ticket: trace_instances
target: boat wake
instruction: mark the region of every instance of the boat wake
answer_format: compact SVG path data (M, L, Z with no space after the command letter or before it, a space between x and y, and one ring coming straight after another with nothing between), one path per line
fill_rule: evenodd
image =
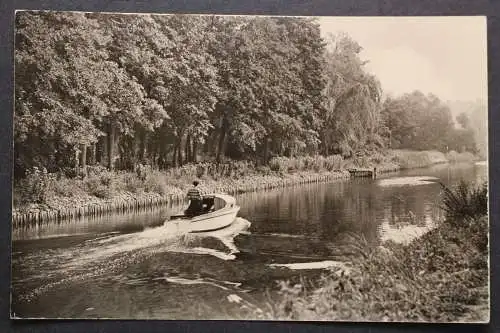
M434 184L439 179L435 177L425 176L415 176L413 177L401 177L382 179L378 181L378 185L382 187L397 186L412 186L423 185Z
M233 290L240 287L242 283L238 283L227 281L221 281L213 279L208 278L186 279L188 278L175 277L165 276L163 277L159 277L152 280L159 281L157 280L165 281L171 283L185 285L189 285L204 284L213 286L219 288L223 290Z
M321 269L329 269L336 268L343 269L347 270L347 266L344 262L328 260L323 260L325 261L307 262L294 263L280 264L269 264L270 267L276 267L287 268L293 270L298 270Z
M238 234L247 230L250 225L249 221L238 217L231 225L224 229L212 232L191 234L185 232L188 226L177 223L146 229L140 232L129 234L102 234L87 240L74 247L34 253L25 258L20 264L25 267L34 262L43 263L35 274L28 274L31 278L31 283L39 284L36 288L31 288L18 298L28 301L54 287L65 283L86 280L125 268L132 264L141 262L158 253L165 252L181 253L213 256L223 260L232 260L239 251L234 243L234 239ZM211 239L214 246L197 246L207 239ZM172 283L181 283L172 277L168 277ZM18 285L26 282L19 280ZM219 249L221 243L223 249ZM201 282L196 279L195 283Z

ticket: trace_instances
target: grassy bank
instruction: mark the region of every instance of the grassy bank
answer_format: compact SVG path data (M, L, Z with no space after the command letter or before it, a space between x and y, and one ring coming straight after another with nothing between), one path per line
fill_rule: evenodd
M409 150L395 149L363 156L358 156L354 158L344 161L343 166L345 168L372 168L376 167L378 172L382 173L387 172L406 169L411 169L427 167L438 164L448 163L469 162L475 162L478 158L469 152L459 153L451 151L446 154L438 151L415 151Z
M488 241L487 190L485 186L475 188L462 184L455 190L444 190L443 204L446 211L446 219L435 229L405 246L394 243L387 243L374 249L362 246L362 241L353 247L358 253L347 269L327 274L319 284L313 287L304 288L305 283L291 288L284 287L283 298L277 307L277 312L273 315L286 320L342 320L381 321L427 321L438 322L461 321L489 321L488 270Z
M410 169L426 167L438 164L446 163L473 162L478 158L469 152L459 153L455 151L451 151L446 154L438 151L420 151L398 150L393 150L388 152L386 158L388 158L402 169Z
M68 177L61 173L51 174L35 168L28 173L27 177L17 182L14 187L14 225L48 220L69 218L84 215L99 215L108 211L133 209L163 204L169 202L182 200L193 179L200 178L205 192L215 192L238 193L312 182L327 181L349 177L348 168L376 168L379 173L396 171L400 169L423 167L448 161L444 153L428 151L421 152L394 150L383 153L376 153L345 160L340 155L290 158L282 157L273 158L267 166L257 166L250 162L242 161L221 164L209 163L188 164L182 167L162 171L144 167L139 168L134 172L110 171L102 167L89 167L87 177ZM450 153L454 161L470 159L474 157Z

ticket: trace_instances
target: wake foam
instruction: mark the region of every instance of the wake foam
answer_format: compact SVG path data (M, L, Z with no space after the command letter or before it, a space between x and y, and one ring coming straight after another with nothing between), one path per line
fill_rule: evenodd
M200 278L194 279L190 279L179 277L173 277L165 276L163 277L159 277L152 280L156 281L161 280L171 283L185 285L191 285L204 284L209 285L225 290L231 290L235 288L239 288L242 284L228 281L220 281L213 279L205 278L207 279Z
M439 178L427 176L416 176L412 177L400 177L383 179L378 181L378 185L382 187L399 186L415 186L422 185L435 184Z
M279 264L269 264L270 267L282 267L287 268L293 270L324 269L333 268L348 269L344 262L327 260L326 261L306 262L297 263Z

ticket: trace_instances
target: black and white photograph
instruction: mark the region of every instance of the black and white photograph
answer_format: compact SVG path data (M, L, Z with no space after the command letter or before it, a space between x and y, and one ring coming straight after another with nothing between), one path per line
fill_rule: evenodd
M117 319L487 323L490 319L490 285L488 192L488 89L486 16L344 17L164 14L20 10L15 13L11 287L10 314L11 319Z

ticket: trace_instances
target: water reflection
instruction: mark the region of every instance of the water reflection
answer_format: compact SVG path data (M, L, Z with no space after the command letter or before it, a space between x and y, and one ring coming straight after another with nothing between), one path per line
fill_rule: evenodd
M159 209L155 208L123 213L122 212L106 215L99 217L85 217L57 222L52 221L48 223L30 225L24 228L18 228L14 229L12 234L13 240L32 239L39 239L69 236L67 235L88 234L90 233L97 234L115 231L123 233L132 233L141 231L148 227L160 226L165 220L169 216L179 211L180 206L171 204Z
M487 178L485 167L471 164L455 164L453 165L439 165L426 169L411 170L394 177L376 180L368 179L357 179L326 184L314 184L240 195L237 199L241 206L240 215L252 221L251 233L258 234L285 233L291 235L305 235L309 240L316 239L335 243L340 241L347 231L363 235L369 243L375 244L388 238L388 230L400 230L404 227L418 234L427 230L444 217L440 205L441 183L448 185L457 183L461 178L467 181L484 182Z

